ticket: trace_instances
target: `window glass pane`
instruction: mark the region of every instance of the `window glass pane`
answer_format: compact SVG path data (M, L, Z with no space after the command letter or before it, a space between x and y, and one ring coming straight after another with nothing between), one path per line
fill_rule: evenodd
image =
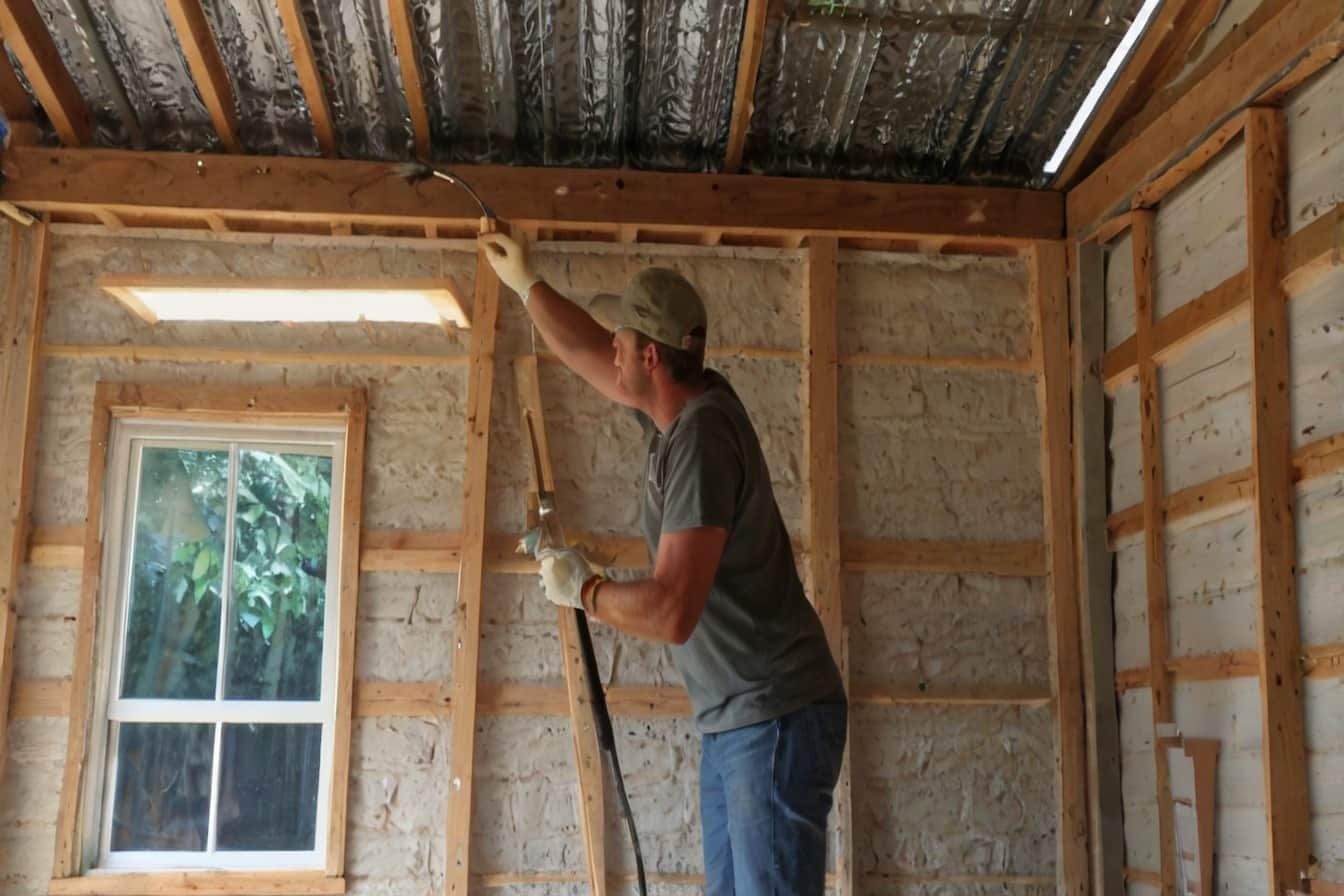
M305 851L314 849L322 725L226 725L223 732L217 846L218 850Z
M234 699L320 700L332 462L329 457L248 449L241 452L235 528L233 600L231 609L226 697Z
M207 845L214 738L213 724L153 724L121 723L117 746L117 769L112 815L111 850L204 851Z
M226 451L147 446L142 453L139 493L135 519L129 609L120 695L130 698L210 699L215 697L229 456Z

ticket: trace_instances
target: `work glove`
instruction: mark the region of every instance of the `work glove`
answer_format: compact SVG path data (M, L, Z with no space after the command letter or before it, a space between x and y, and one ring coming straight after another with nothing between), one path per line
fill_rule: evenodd
M552 602L559 606L583 609L582 596L585 584L591 579L603 575L602 568L593 564L583 552L573 548L544 548L537 554L540 564L540 574L546 597Z
M526 305L531 287L542 280L530 266L526 244L501 233L491 233L478 236L478 245L483 252L502 283L517 293Z

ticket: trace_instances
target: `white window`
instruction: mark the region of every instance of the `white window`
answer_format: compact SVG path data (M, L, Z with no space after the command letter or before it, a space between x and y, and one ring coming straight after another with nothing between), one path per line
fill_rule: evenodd
M340 512L346 428L337 424L300 429L244 424L194 423L121 417L113 421L108 457L98 674L81 831L83 866L111 871L174 869L266 870L319 869L326 865L338 689Z

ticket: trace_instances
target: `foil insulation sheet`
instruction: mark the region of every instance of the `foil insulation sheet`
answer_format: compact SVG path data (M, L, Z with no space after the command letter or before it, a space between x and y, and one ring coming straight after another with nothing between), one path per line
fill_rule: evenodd
M349 158L393 160L406 160L413 154L413 139L405 94L393 48L386 0L304 0L300 7L335 129L338 155Z
M82 0L36 0L35 5L51 36L62 62L71 75L88 110L97 146L126 147L132 145L132 134L139 133L139 121L126 121L124 105L119 102L113 92L121 89L117 73L107 71L100 58L103 54L100 38L87 24L89 20L87 7L81 7Z
M886 0L841 4L788 0L769 18L747 147L747 167L756 172L886 180L1021 184L1042 182L1041 171L1089 89L1132 21L1141 0Z
M279 13L273 0L200 0L232 83L238 107L238 136L244 151L249 153L300 156L316 155L319 151L308 106L301 90Z
M142 133L145 148L158 150L171 149L202 151L218 148L218 139L177 41L174 28L162 2L146 2L142 0L60 0L69 8L82 4L90 14L94 28Z

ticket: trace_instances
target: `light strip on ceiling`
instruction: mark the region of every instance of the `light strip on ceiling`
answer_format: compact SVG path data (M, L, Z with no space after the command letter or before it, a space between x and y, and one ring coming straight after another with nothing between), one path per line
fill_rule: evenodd
M1044 167L1044 174L1053 175L1060 169L1096 108L1127 60L1134 46L1146 30L1149 23L1163 0L1146 0L1095 82L1078 110L1053 154Z

